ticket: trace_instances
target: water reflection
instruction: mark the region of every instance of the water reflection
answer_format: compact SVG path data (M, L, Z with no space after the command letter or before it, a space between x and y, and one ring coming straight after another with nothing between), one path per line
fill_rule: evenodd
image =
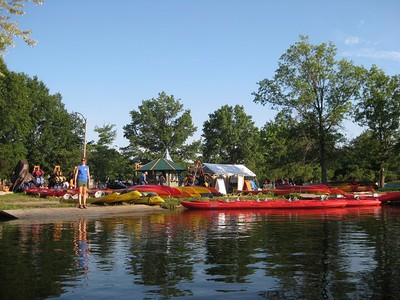
M131 216L99 219L84 218L66 222L48 223L40 222L26 223L10 222L0 223L0 263L2 265L0 299L21 298L25 299L46 298L103 298L107 297L159 299L221 297L229 298L302 299L399 298L400 294L399 258L398 251L400 244L398 233L400 229L399 209L373 207L364 209L349 209L290 211L286 210L258 211L186 211L144 216Z
M90 241L88 240L87 233L87 220L85 219L80 219L78 223L78 228L76 236L74 240L74 250L77 257L77 263L79 267L83 272L86 281L88 280L87 276L89 271L89 265Z

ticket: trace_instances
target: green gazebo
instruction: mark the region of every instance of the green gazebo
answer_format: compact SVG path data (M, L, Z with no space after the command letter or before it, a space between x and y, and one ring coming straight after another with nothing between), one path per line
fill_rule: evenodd
M135 171L140 172L149 171L147 172L152 172L152 178L156 178L156 173L157 171L161 172L165 172L166 174L167 185L169 186L174 183L178 183L178 179L173 177L171 173L177 173L188 170L184 167L172 161L165 158L158 158L146 164L135 170Z

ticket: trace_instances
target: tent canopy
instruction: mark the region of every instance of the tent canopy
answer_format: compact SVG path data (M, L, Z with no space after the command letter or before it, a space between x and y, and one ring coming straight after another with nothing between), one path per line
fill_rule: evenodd
M152 161L148 163L137 169L135 170L138 171L186 171L186 168L172 161L165 158L159 158L157 159Z
M237 175L242 175L252 177L256 177L256 174L254 173L245 166L243 165L223 164L219 164L203 163L203 168L206 173L210 173L213 175L230 175L228 176Z

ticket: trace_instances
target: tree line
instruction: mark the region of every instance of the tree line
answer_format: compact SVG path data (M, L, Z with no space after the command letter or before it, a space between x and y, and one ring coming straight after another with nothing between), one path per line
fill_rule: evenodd
M332 42L312 45L307 36L300 36L300 40L290 47L280 58L274 76L258 81L258 90L253 92L254 102L279 112L273 120L268 120L262 128L257 127L242 105L225 105L210 114L208 119L203 124L201 139L188 142L197 130L193 123L190 109L185 108L175 96L161 92L154 98L143 100L137 109L130 111L131 122L123 127L124 135L130 145L116 150L112 145L116 137L115 124L109 124L94 128L99 137L97 142L89 141L87 145L87 158L96 181L132 179L134 175L134 166L162 156L168 150L173 160L187 166L198 160L211 163L244 164L258 175L259 180L287 178L299 183L350 179L376 181L395 180L399 178L399 167L400 75L389 76L375 65L368 69L343 59L337 60L337 50ZM19 159L27 159L32 166L38 164L49 173L55 165L65 166L67 176L81 156L84 137L84 125L78 113L66 111L61 94L50 94L48 88L37 78L10 71L1 58L0 66L0 179L8 179ZM362 126L363 132L353 140L348 140L343 133L343 123L347 120Z

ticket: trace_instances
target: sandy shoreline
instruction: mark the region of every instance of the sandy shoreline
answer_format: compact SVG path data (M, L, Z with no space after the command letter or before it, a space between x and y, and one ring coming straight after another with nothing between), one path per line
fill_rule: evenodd
M6 210L0 211L0 221L23 220L44 220L49 221L53 219L57 220L64 219L71 219L84 217L93 218L117 215L136 214L164 213L169 211L158 206L138 205L124 205L122 206L90 206L86 209L79 209L75 207L69 208L34 208L28 209Z

